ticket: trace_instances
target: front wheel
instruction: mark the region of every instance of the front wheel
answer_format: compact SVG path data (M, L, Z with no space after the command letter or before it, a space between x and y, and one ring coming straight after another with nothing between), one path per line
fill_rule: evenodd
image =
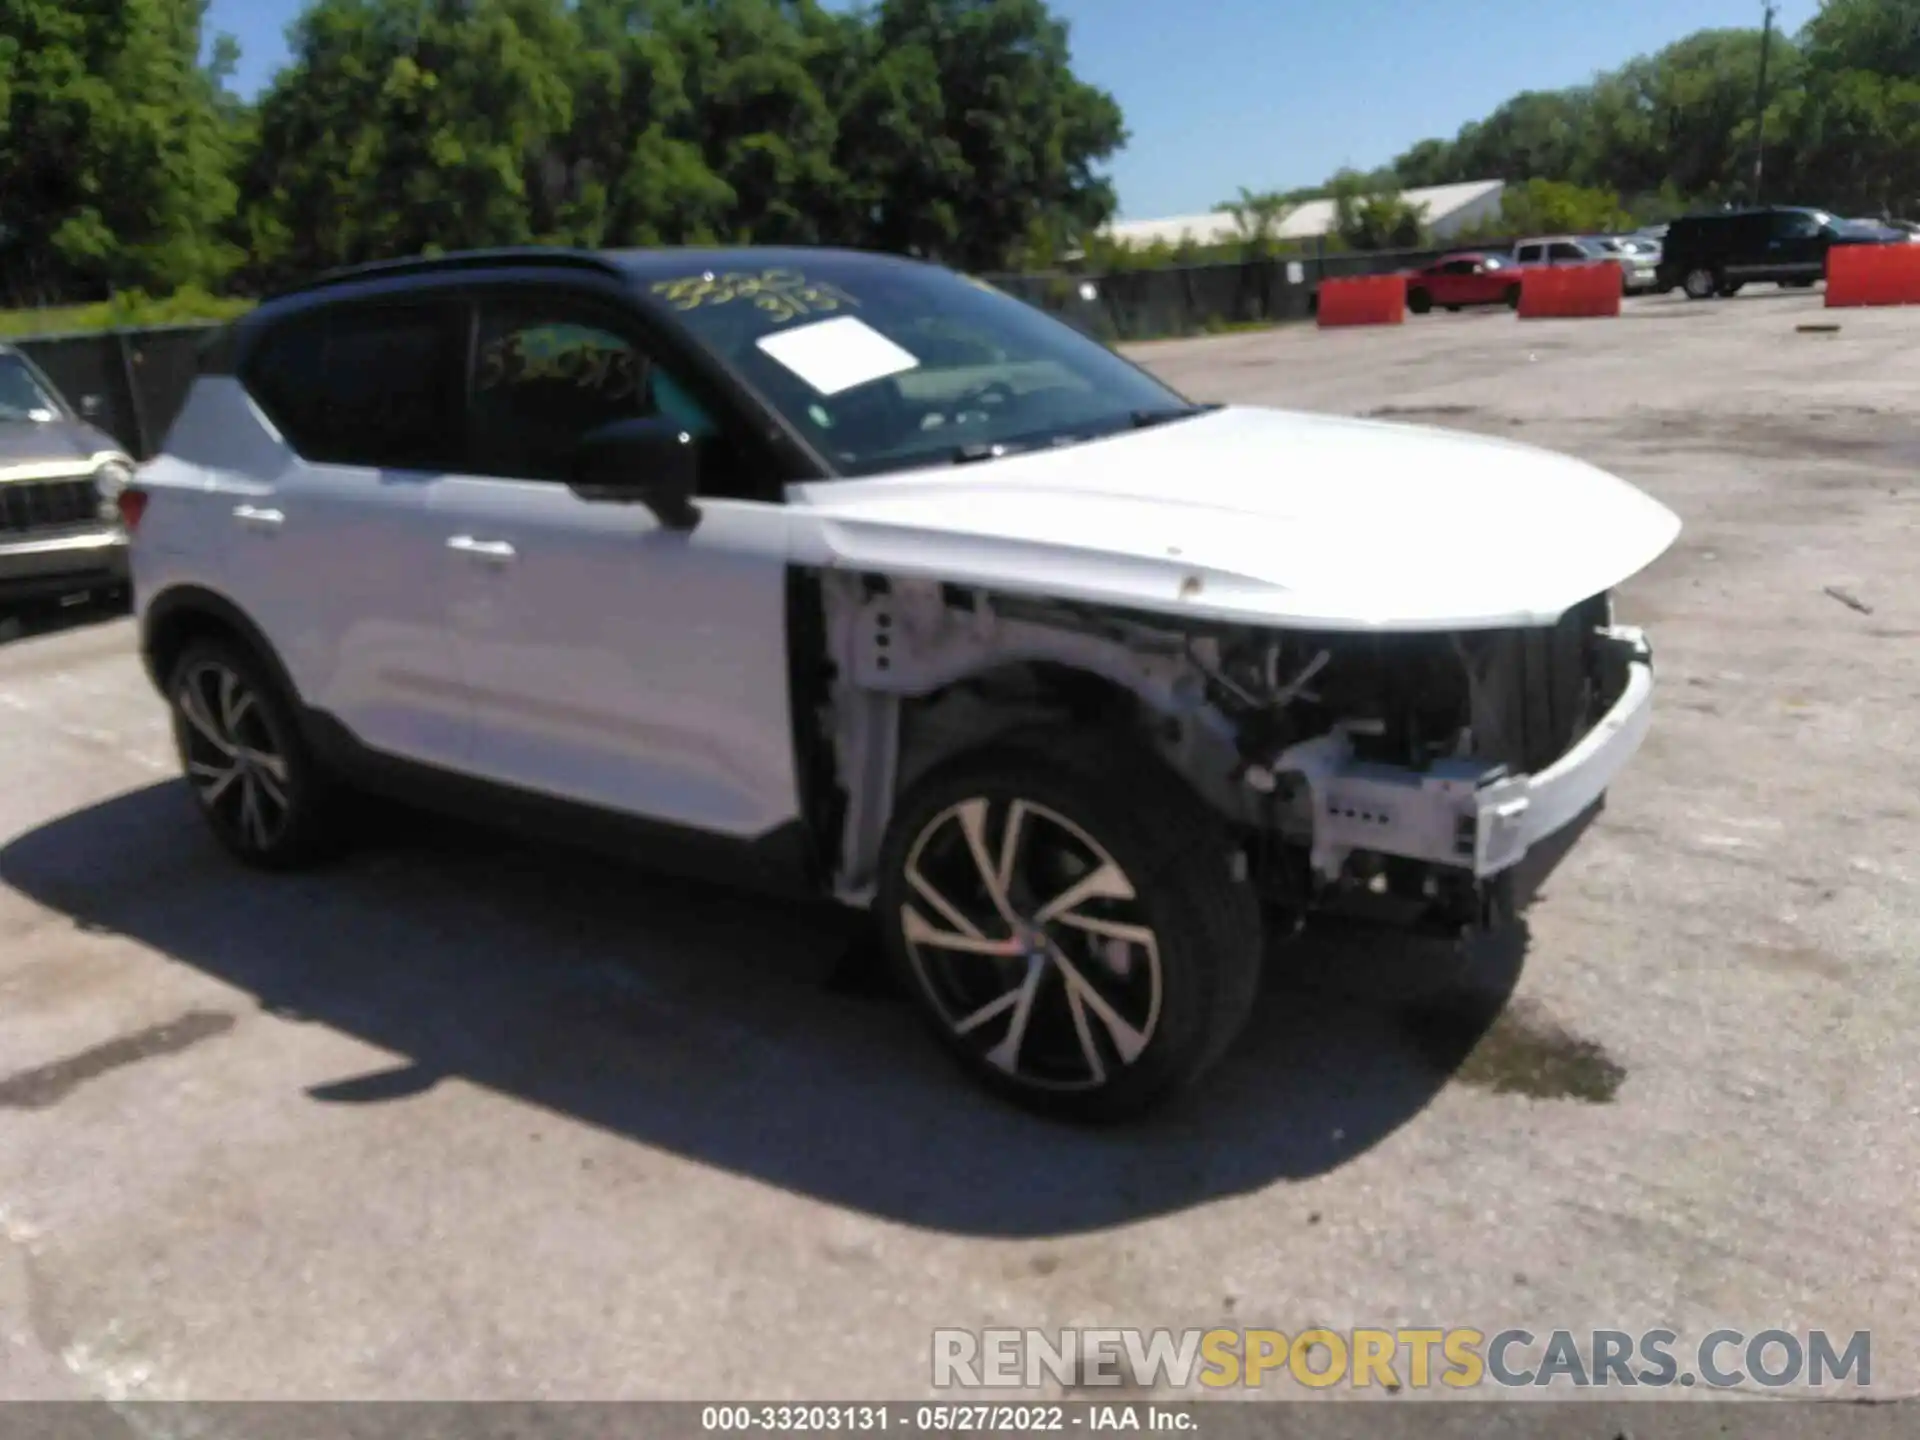
M1517 284L1508 287L1505 293L1505 303L1510 310L1518 310L1522 297L1522 287Z
M1429 313L1433 303L1430 295L1426 290L1416 289L1410 292L1407 299L1407 307L1412 313L1422 315Z
M1229 1047L1252 1011L1261 966L1261 916L1243 861L1204 804L1154 756L1117 741L1040 734L944 767L905 797L888 833L876 906L893 962L943 1044L978 1081L1016 1104L1057 1119L1103 1123L1137 1116L1197 1080Z
M338 838L335 790L300 734L291 705L257 658L241 645L221 638L191 644L174 667L168 686L177 751L200 812L219 842L244 863L267 870L293 869L329 855Z

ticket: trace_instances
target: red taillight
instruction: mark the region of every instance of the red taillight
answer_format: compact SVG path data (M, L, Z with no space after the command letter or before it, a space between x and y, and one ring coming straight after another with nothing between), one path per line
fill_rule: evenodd
M137 531L148 502L148 494L143 490L128 486L118 494L116 503L123 526L130 535Z

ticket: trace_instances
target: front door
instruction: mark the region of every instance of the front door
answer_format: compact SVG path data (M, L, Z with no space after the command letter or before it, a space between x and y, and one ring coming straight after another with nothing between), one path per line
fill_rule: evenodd
M521 789L740 840L763 835L800 815L786 649L788 516L779 501L757 498L728 466L733 438L657 364L615 306L585 294L542 288L481 298L470 410L471 473L448 481L440 544L457 568L450 614L475 719L472 772ZM585 501L564 483L579 436L612 420L665 413L702 437L716 464L692 532L669 529L644 505Z

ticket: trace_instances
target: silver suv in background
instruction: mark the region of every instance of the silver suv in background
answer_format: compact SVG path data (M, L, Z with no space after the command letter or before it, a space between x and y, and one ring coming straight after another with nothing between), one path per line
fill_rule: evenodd
M1657 260L1625 252L1609 240L1591 236L1562 235L1526 238L1516 244L1514 252L1516 262L1523 267L1546 265L1582 265L1614 260L1621 265L1623 291L1630 293L1656 288Z
M132 462L115 441L86 422L24 353L0 344L0 605L21 599L59 597L86 592L121 592L128 581L127 541L117 508L119 494L131 480Z

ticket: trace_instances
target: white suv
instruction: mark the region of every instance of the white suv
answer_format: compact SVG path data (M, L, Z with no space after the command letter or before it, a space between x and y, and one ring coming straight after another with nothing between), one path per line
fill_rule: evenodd
M872 911L906 983L954 1054L1003 1095L1054 1115L1100 1120L1138 1112L1201 1074L1242 1028L1257 987L1266 921L1339 908L1450 932L1498 922L1627 761L1650 721L1651 663L1639 633L1612 626L1609 592L1668 548L1680 522L1640 491L1583 463L1508 442L1346 419L1192 403L1092 340L983 284L910 260L825 250L623 253L497 252L368 266L269 300L213 348L164 448L123 497L146 664L173 709L182 764L215 835L245 862L283 868L327 855L356 794L379 793L644 855L656 864Z

